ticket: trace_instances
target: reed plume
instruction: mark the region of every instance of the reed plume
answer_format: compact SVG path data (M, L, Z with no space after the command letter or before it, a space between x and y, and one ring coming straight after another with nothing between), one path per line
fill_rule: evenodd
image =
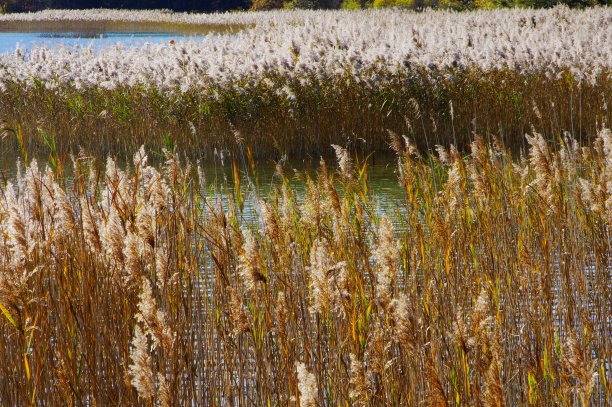
M152 345L151 349L154 350L158 347L162 347L167 353L171 353L174 340L174 335L168 325L166 314L159 308L153 295L151 283L147 277L142 277L141 282L141 291L139 295L138 312L135 317L138 322L143 325L143 332L151 337L152 341Z
M315 375L313 373L309 372L305 364L301 362L296 362L296 366L299 395L299 403L300 407L316 407L318 398L318 389Z
M265 282L266 278L261 269L261 261L255 238L249 230L244 233L244 240L241 254L239 258L239 262L238 269L244 285L251 294L254 294L259 282Z
M155 380L152 369L152 359L150 354L147 336L142 330L138 324L134 329L134 335L132 341L132 348L130 354L130 358L133 362L129 366L128 372L131 378L131 384L137 391L139 397L145 400L151 400L154 395L154 390Z
M350 356L350 381L351 389L349 395L353 401L353 405L358 406L367 405L368 397L368 381L364 364L356 355L351 353Z
M377 245L374 250L374 257L380 269L377 274L376 289L376 296L378 300L383 307L387 306L391 300L393 293L394 284L396 277L399 260L399 244L395 238L395 233L391 221L384 216L380 221L378 232L378 240Z

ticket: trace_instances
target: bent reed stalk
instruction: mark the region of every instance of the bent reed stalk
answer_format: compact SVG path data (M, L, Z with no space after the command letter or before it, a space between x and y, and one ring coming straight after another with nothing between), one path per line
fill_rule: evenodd
M238 187L227 186L212 196L199 171L169 150L160 169L150 165L142 148L127 169L120 169L110 157L103 172L84 154L75 157L73 182L33 161L0 191L0 359L0 398L5 404L198 405L414 405L424 401L428 405L607 405L612 394L609 371L612 195L612 133L604 128L591 145L582 146L568 137L550 146L539 133L528 136L528 157L515 160L498 138L475 137L465 157L453 145L423 157L408 139L391 133L391 146L397 155L397 174L405 197L396 212L380 213L368 190L367 163L356 162L346 148L334 146L340 165L336 172L323 160L315 176L301 175L306 191L299 195L280 165L275 192L246 197ZM246 222L242 208L243 199L252 199L258 213L254 222Z

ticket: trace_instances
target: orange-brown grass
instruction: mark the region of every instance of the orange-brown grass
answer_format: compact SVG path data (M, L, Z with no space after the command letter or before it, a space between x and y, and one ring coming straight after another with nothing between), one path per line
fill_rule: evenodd
M255 223L244 220L242 191L228 185L220 195L209 195L196 170L169 151L160 169L148 164L144 150L138 151L130 168L121 171L111 158L102 172L83 154L75 158L73 183L33 162L13 182L2 187L0 199L0 399L4 405L417 405L604 405L610 402L610 315L612 192L612 133L603 129L592 145L582 146L569 138L550 145L538 133L528 137L528 157L514 159L498 139L475 138L466 157L450 146L423 158L407 139L391 134L391 145L397 154L397 173L405 195L396 212L380 213L367 188L367 164L353 161L351 153L336 145L338 172L322 161L316 176L303 175L306 191L299 195L280 167L276 193L252 197L258 213Z

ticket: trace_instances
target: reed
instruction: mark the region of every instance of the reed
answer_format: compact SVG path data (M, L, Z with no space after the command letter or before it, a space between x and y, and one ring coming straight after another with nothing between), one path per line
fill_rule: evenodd
M96 34L108 32L146 33L157 32L172 34L206 35L217 34L232 35L249 26L245 24L197 24L185 22L147 21L135 22L131 21L103 20L80 20L76 18L55 20L47 19L22 21L16 20L0 21L0 32L25 32L64 33L69 32L87 34Z
M74 157L70 183L56 167L42 168L34 161L0 189L0 359L0 400L9 405L41 404L168 405L413 405L424 401L429 405L606 405L610 402L609 339L612 197L612 132L602 128L592 143L582 144L568 137L550 144L537 132L525 138L528 145L522 158L511 153L498 137L474 137L467 155L450 146L419 153L410 140L391 132L391 145L397 156L397 175L404 195L396 211L381 213L367 186L368 163L357 160L353 150L337 146L338 170L322 161L317 173L291 180L279 165L275 190L264 196L235 183L209 188L197 167L167 149L161 164L151 164L144 149L138 151L131 164L121 169L110 157L102 170L85 153ZM258 209L256 219L249 221L243 209L245 200ZM305 185L305 193L298 193L296 182Z
M107 25L111 27L126 28L129 23L137 31L144 26L151 27L155 26L163 28L172 27L176 29L188 28L197 29L233 28L252 26L257 20L257 14L239 13L182 13L169 10L147 10L107 9L102 8L85 10L73 9L49 9L36 12L18 13L8 13L0 15L0 31L9 31L13 30L22 31L34 30L40 32L49 29L53 30L63 24L63 32L66 32L66 27L100 25Z
M550 10L502 10L461 13L434 11L418 13L397 10L264 12L210 15L102 10L85 12L53 11L36 14L0 16L0 28L14 24L120 24L186 25L203 28L246 27L231 36L211 34L202 39L126 48L118 46L95 51L87 47L36 47L0 56L0 110L8 128L21 133L31 152L45 148L40 131L53 136L62 154L77 153L74 146L82 146L98 156L126 155L143 145L159 150L166 139L191 148L194 158L218 150L238 151L237 137L252 148L255 158L271 158L331 155L333 143L366 152L385 149L387 127L411 136L422 150L452 143L466 152L474 134L498 134L514 152L525 146L523 134L534 129L551 141L567 131L586 144L599 126L611 123L612 67L610 9L606 7L582 10L557 7Z
M196 90L170 95L157 88L148 89L128 87L106 90L100 88L56 91L47 89L45 81L29 88L17 83L10 84L0 95L0 105L7 129L19 129L31 153L47 152L48 148L40 130L55 137L56 147L64 156L78 152L77 145L99 156L112 155L126 156L143 144L158 151L169 140L178 145L189 145L191 158L209 157L215 149L237 153L243 143L250 146L256 159L279 158L285 155L294 158L329 156L333 153L330 144L345 145L364 153L386 151L387 128L393 128L412 137L419 148L426 150L437 144L454 144L462 151L468 150L474 134L500 134L506 146L517 152L526 145L523 134L534 129L550 140L570 132L583 142L590 142L590 135L596 134L596 123L611 123L612 85L608 74L601 74L594 83L573 83L569 72L558 78L549 78L542 74L526 75L511 70L488 72L476 70L456 70L452 76L434 79L428 70L410 70L399 73L379 71L380 82L372 87L364 86L348 74L318 79L315 75L304 77L305 84L286 76L271 74L265 76L274 86L258 85L243 91L234 83L227 86L211 83L206 93ZM3 145L7 154L17 148L8 142Z

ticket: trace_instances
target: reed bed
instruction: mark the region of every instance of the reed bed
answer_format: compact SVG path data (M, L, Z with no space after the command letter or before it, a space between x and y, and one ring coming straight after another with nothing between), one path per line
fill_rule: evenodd
M0 359L0 400L7 405L297 405L301 406L348 405L608 405L610 401L610 314L612 194L612 132L603 128L591 144L582 145L568 136L549 144L540 133L528 135L525 156L513 156L498 138L475 137L466 156L451 145L422 156L410 140L390 132L391 146L397 157L397 174L404 196L396 212L380 213L368 187L368 165L343 147L335 146L337 166L322 161L315 175L297 173L297 182L279 164L274 192L262 196L239 184L241 170L234 163L234 181L224 185L210 186L196 163L185 162L175 152L165 151L162 165L151 164L143 147L123 170L109 157L103 171L84 153L73 157L74 172L69 181L56 166L42 168L33 160L0 190ZM257 217L248 220L243 210L246 201L257 207ZM303 193L295 192L298 181L306 186Z
M155 149L170 137L176 144L191 145L195 155L221 149L236 150L241 140L252 146L256 158L329 154L331 143L369 151L385 149L387 127L412 136L423 150L435 144L454 144L464 152L469 146L471 132L500 135L507 146L518 151L532 125L549 140L569 131L580 139L596 133L596 126L610 123L612 22L611 8L604 7L577 11L559 7L549 10L502 10L459 13L444 11L411 12L395 10L237 13L208 16L104 11L83 13L82 22L116 18L118 22L200 23L204 26L253 24L232 36L210 35L201 41L178 41L173 44L151 44L133 48L113 47L97 52L89 48L34 48L0 56L0 107L5 126L20 133L30 149L42 146L39 129L56 136L58 145L68 150L79 144L101 156L130 153L144 143ZM6 22L26 20L73 21L78 15L63 12L8 16Z
M169 10L144 10L140 11L108 9L71 10L53 9L36 12L24 13L9 13L0 15L0 31L27 31L31 30L40 31L53 31L61 26L74 26L105 25L122 28L128 25L137 30L143 25L153 27L157 26L166 27L201 29L212 28L244 27L255 24L256 19L254 14L242 13L215 13L211 14L183 13L176 13Z
M260 85L245 93L211 84L210 94L194 90L169 96L158 90L127 87L111 90L97 89L67 90L62 94L48 91L41 82L36 88L26 89L16 84L0 95L4 124L11 134L21 132L21 140L29 149L41 153L48 150L40 132L54 136L59 151L76 153L75 146L81 146L99 156L109 153L125 156L142 144L157 150L169 140L178 145L189 145L192 158L210 158L215 150L239 153L241 143L251 146L254 157L278 159L285 155L295 159L316 159L320 154L328 156L332 153L330 143L348 145L364 153L386 151L386 128L394 128L413 137L420 149L427 149L436 144L455 143L463 152L468 148L472 132L501 135L507 146L516 152L526 144L522 135L534 127L549 139L570 131L585 142L596 130L596 123L610 123L612 119L612 82L602 75L599 83L576 85L566 79L547 79L539 75L527 80L524 75L511 71L485 73L477 71L461 72L448 79L428 79L427 72L415 71L402 74L389 74L374 87L366 87L346 75L312 80L304 84L294 80L289 100L276 89ZM16 137L2 146L8 151L16 151ZM38 120L30 120L30 114L37 114ZM283 77L271 76L282 83Z
M87 20L72 19L54 20L30 20L26 21L16 20L3 21L0 17L0 32L30 32L61 33L69 32L90 34L112 32L141 33L159 33L200 35L217 34L232 35L248 26L245 24L224 24L220 22L213 24L196 24L187 22L145 21Z

